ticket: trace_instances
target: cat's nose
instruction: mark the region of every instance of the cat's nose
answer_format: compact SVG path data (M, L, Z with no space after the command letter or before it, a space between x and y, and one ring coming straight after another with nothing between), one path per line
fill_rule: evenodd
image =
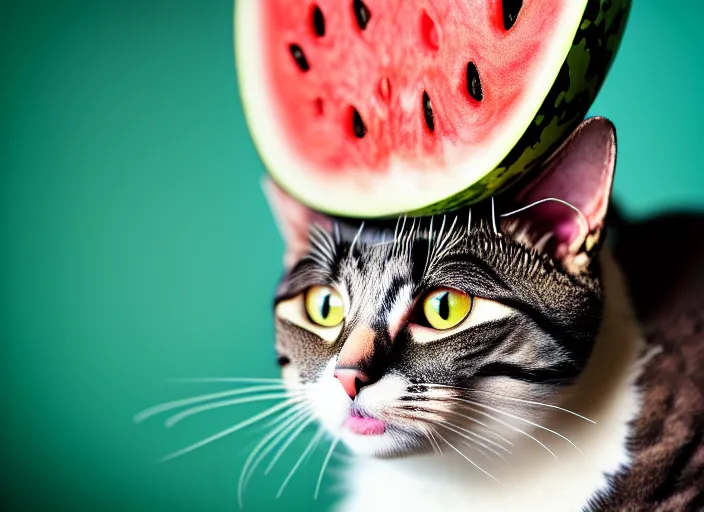
M358 394L362 387L370 383L371 380L367 374L361 370L355 369L340 368L334 371L334 377L340 382L348 396L352 399Z

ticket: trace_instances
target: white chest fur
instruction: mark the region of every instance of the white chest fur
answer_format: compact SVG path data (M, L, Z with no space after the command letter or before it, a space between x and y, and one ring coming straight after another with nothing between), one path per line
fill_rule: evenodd
M406 512L501 511L542 512L583 510L590 497L606 485L606 476L631 463L625 444L629 433L629 423L640 411L640 396L634 384L647 357L642 357L643 344L619 270L606 251L603 258L606 307L603 326L592 357L566 407L594 420L592 424L568 415L555 415L549 427L565 436L582 450L583 454L562 439L546 431L530 430L532 435L550 448L559 460L554 458L537 443L524 436L505 461L491 463L465 448L465 452L501 482L492 481L446 445L443 453L390 460L356 459L347 472L348 497L340 504L343 512L400 511Z

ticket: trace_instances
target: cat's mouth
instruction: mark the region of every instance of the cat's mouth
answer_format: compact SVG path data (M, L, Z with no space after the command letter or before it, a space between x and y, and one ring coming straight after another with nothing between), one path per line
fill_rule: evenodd
M359 411L352 410L344 423L344 427L354 434L366 436L370 436L381 435L385 433L387 427L386 423L381 420L366 415L362 415Z

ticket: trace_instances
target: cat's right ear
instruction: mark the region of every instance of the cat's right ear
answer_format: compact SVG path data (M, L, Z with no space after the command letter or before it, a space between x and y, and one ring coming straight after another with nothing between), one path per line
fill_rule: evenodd
M310 250L310 230L314 224L326 230L333 228L331 219L307 207L286 193L269 178L265 177L262 182L262 187L271 209L273 216L285 243L284 266L288 270Z
M513 212L505 214L510 217L502 223L502 227L524 243L560 262L569 272L580 273L586 269L599 244L611 195L616 159L616 137L614 125L604 117L593 117L582 122L544 165L542 171L527 184L523 184L508 205Z

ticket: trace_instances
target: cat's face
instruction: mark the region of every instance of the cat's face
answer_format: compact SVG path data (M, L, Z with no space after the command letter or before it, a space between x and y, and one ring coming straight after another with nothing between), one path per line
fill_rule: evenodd
M445 440L471 441L474 447L494 452L498 449L495 426L510 415L534 419L536 412L529 402L559 401L562 392L579 376L588 359L599 329L603 306L598 267L589 250L589 236L601 228L611 183L613 160L605 166L588 166L609 178L589 181L595 185L581 202L570 196L570 202L583 211L590 228L582 230L572 211L561 205L537 207L528 220L499 221L497 230L489 208L474 207L471 224L468 210L432 219L407 219L394 225L361 226L352 222L336 222L298 207L285 209L289 247L287 272L279 287L275 302L276 348L283 375L293 394L297 393L327 430L357 453L378 456L394 456L431 450ZM521 200L538 198L563 182L566 165L564 157L547 170L539 191L528 194ZM593 124L585 130L613 145L611 125ZM584 146L577 136L559 153L584 158L577 150ZM310 237L291 236L296 230L309 232ZM277 202L280 213L284 203L293 204L288 197Z

